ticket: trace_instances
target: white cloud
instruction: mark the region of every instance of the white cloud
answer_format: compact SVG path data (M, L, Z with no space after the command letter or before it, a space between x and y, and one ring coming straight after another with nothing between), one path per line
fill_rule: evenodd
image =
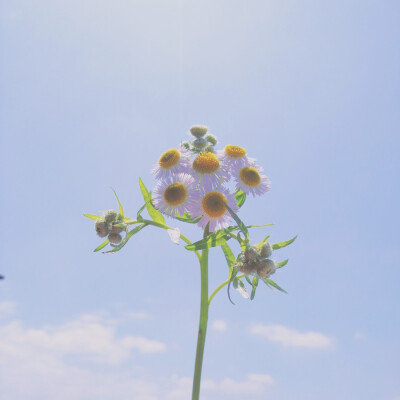
M211 328L216 331L221 331L221 332L226 330L227 328L227 324L225 320L220 319L218 320L214 320L211 325Z
M331 347L334 343L334 338L324 335L324 334L312 331L304 332L300 332L281 325L272 325L255 324L250 329L250 333L254 335L260 336L270 341L279 343L284 346L289 347L296 347L311 348L315 349L320 348L326 348Z

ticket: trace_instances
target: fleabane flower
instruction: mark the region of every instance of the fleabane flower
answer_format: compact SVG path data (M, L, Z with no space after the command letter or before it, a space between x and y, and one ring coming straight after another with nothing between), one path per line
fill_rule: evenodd
M254 159L247 157L247 153L245 148L239 146L233 145L226 145L224 149L217 152L220 158L223 163L225 168L229 168L233 166L243 166L255 161Z
M226 206L226 203L235 213L238 209L234 197L225 187L219 187L218 190L201 191L200 200L193 204L189 209L192 218L202 217L197 224L203 228L205 228L209 222L209 228L210 232L228 227L233 220Z
M170 149L163 153L160 157L157 164L154 167L151 172L156 179L166 179L170 178L175 175L182 173L189 172L191 164L190 157L191 154L189 150L182 146L178 149Z
M247 194L252 194L253 196L265 194L269 190L270 186L270 181L266 175L262 175L263 169L255 164L253 163L246 164L248 165L240 166L236 165L231 169L232 175L236 183L236 188L241 190Z
M194 160L192 164L192 172L193 176L199 180L201 189L208 191L215 189L221 184L225 182L229 181L230 177L229 173L221 167L221 163L219 157L215 154L211 152L200 152Z
M160 180L156 185L153 191L153 203L156 208L165 214L172 216L176 216L178 213L182 215L192 206L200 200L200 193L195 190L195 180L191 175L184 173L179 174L166 180Z

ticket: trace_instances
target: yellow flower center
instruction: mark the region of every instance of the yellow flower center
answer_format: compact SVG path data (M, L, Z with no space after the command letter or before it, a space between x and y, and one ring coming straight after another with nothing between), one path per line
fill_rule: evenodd
M243 148L238 146L232 145L227 145L225 148L225 154L233 158L240 158L245 156L246 154L246 150Z
M227 199L225 195L216 191L207 193L202 200L202 207L205 212L209 217L216 218L222 217L226 211L226 207Z
M184 202L187 196L187 190L184 184L180 183L181 182L177 182L167 186L163 193L163 198L165 202L166 203L170 206L176 206Z
M178 150L174 149L170 149L163 153L159 159L159 166L165 169L168 169L176 165L180 160L180 154Z
M217 157L214 153L208 152L204 152L199 154L193 162L193 169L197 172L201 174L211 174L215 172L219 169L220 166L219 161Z
M256 168L252 167L245 167L240 170L240 177L243 182L247 185L253 187L255 187L259 185L261 181L261 177L259 173Z

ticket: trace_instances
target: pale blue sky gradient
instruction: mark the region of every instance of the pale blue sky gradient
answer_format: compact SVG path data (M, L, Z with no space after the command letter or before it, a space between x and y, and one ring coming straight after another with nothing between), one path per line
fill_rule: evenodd
M7 278L0 282L0 371L0 400L126 400L185 400L193 367L199 306L199 271L194 255L171 243L165 231L147 228L129 242L124 250L111 256L91 252L99 243L91 222L81 215L117 207L110 186L116 189L128 215L133 216L142 204L138 183L139 175L150 188L155 184L149 172L161 152L185 139L191 124L207 124L222 144L240 144L264 167L273 184L270 192L261 198L249 198L239 215L248 224L273 222L276 226L252 232L254 242L271 233L274 242L300 235L294 245L275 253L278 260L290 258L289 264L275 275L275 280L290 293L286 295L260 287L254 302L246 301L234 293L235 306L230 304L223 290L211 306L203 374L206 381L202 399L338 400L398 400L400 395L400 302L399 196L400 4L396 1L116 1L36 1L0 2L0 129L1 190L2 218L0 272ZM319 348L284 345L250 333L256 324L283 326L299 333L316 332L329 341ZM220 249L210 253L210 288L226 279L227 269ZM194 241L201 237L200 229L170 221ZM131 346L128 336L145 338L154 353L147 353L140 340ZM97 346L90 350L90 325L99 334ZM214 320L224 320L227 329L219 331L211 327ZM76 340L75 327L83 334Z

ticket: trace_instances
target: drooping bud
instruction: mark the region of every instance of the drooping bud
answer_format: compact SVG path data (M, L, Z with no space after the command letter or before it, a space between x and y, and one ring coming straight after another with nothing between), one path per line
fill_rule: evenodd
M112 226L112 228L110 232L110 234L118 234L122 232L124 230L121 227L117 226Z
M102 219L98 219L95 223L95 229L98 236L102 238L108 235L110 231L110 227L109 224Z
M268 243L263 243L259 251L260 257L265 258L267 258L271 256L272 254L272 246L267 242Z
M118 212L114 210L109 210L105 212L104 218L107 223L111 223L115 221L116 220L118 216Z
M206 126L196 125L197 126L192 126L190 129L191 134L197 138L201 138L202 137L207 133L208 129Z
M206 135L205 139L214 146L217 144L217 139L214 135L210 134L207 134L207 137Z
M256 246L251 246L246 249L244 253L245 260L248 262L252 262L256 260L258 255L257 249Z
M255 272L253 266L245 262L244 263L240 262L237 262L235 265L236 268L241 272L247 275Z
M119 244L121 242L122 238L122 236L118 233L112 233L108 236L109 242L115 244Z
M192 142L193 145L196 149L201 150L205 148L208 144L208 142L203 138L198 138Z
M274 262L270 259L264 259L257 262L256 268L257 272L257 274L262 278L266 278L273 274L276 270L276 267Z

